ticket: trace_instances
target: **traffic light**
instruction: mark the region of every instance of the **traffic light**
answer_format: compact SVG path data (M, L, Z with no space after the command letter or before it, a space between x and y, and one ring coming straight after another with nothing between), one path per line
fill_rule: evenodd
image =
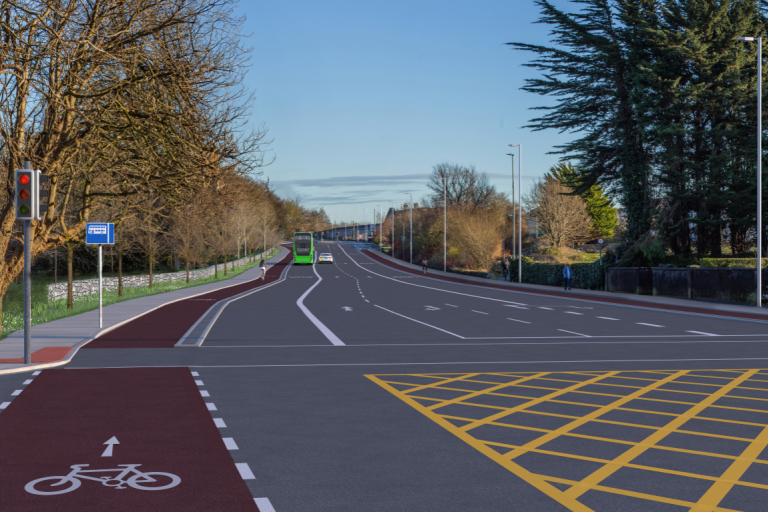
M37 218L38 211L37 204L37 175L38 171L26 169L20 169L15 171L15 204L16 218L19 220L32 220Z
M48 211L48 206L47 202L49 195L49 191L42 189L42 183L48 183L49 179L48 175L43 175L41 170L37 170L35 189L35 200L37 207L36 220L42 220L43 214Z

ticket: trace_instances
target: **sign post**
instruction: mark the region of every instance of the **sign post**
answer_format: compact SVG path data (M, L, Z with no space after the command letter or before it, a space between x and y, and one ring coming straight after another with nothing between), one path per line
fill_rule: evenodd
M602 253L604 241L604 239L600 238L599 240L598 238L598 243L600 246L600 265L602 265Z
M98 269L99 309L99 328L103 328L102 301L102 245L109 245L114 244L114 223L88 223L86 226L86 244L98 244Z

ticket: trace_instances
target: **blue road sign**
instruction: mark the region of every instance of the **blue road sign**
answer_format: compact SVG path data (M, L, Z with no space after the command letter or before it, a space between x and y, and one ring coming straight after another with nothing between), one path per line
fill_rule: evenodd
M114 244L114 223L87 223L86 228L86 244Z

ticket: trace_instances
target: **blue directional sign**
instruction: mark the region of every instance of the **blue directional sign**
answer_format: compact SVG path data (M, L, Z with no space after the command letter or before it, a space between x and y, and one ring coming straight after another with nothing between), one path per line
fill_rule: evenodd
M86 228L86 244L114 244L114 223L87 223Z

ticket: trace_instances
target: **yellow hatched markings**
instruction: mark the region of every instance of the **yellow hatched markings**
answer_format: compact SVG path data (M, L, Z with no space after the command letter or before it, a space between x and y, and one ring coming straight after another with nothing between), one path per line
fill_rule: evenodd
M740 390L768 391L764 389L748 387L750 382L760 382L755 376L768 376L756 370L709 370L722 376L700 375L703 370L676 371L570 372L440 374L410 374L414 377L427 377L435 381L425 385L409 384L405 375L367 375L369 379L421 412L493 460L571 510L591 510L577 500L588 490L610 493L683 506L695 511L727 512L719 504L735 485L768 491L768 486L740 480L752 463L764 464L768 462L757 458L768 445L768 424L713 418L698 414L709 408L766 413L766 410L714 405L720 398L736 398L760 403L767 400L759 397L736 396L730 393ZM712 482L697 503L606 486L601 483L622 467ZM732 461L723 474L717 477L642 465L632 461L650 448L671 452L685 453ZM535 473L514 462L521 455L528 452L600 463L601 467L582 480L571 480ZM658 445L660 441L673 432L697 436L741 441L750 444L737 456ZM546 450L544 444L557 438L566 439L587 439L629 446L623 454L611 460ZM607 437L591 436L570 431L589 422L644 428L653 432L639 443ZM522 446L482 440L472 436L472 429L486 425L539 432L544 435ZM764 427L755 439L684 430L680 428L693 417L698 420ZM661 427L606 420L598 417L612 410L667 416L671 420ZM546 416L561 417L571 421L554 430L511 424L509 416L515 412ZM650 401L685 405L689 408L682 414L621 407L638 398ZM526 409L542 403L579 405L595 409L582 417ZM479 420L440 413L441 408L452 404L459 404L498 412ZM664 391L702 396L700 403L694 403L643 397L649 391ZM504 407L471 402L473 398L487 395L524 399L528 402L512 407ZM605 405L568 401L557 398L572 392L616 398L612 403ZM418 391L428 388L449 390L463 395L447 400L416 396ZM627 395L580 390L589 385L620 387L635 391ZM551 391L541 398L514 394L514 387ZM696 385L711 393L658 388L668 384ZM604 379L621 379L650 382L646 387L600 382ZM531 380L560 382L572 385L561 389L534 385ZM486 389L478 391L460 388L462 382L488 385ZM716 384L686 381L685 377L721 380L722 384ZM561 491L548 482L572 485L567 491ZM483 375L508 378L506 383L485 379ZM567 375L590 377L583 381L567 379ZM467 424L458 426L448 420L457 420ZM396 385L411 387L403 390L394 389ZM510 448L506 454L501 454L499 448ZM643 374L659 378L641 378ZM418 400L436 403L422 404Z

